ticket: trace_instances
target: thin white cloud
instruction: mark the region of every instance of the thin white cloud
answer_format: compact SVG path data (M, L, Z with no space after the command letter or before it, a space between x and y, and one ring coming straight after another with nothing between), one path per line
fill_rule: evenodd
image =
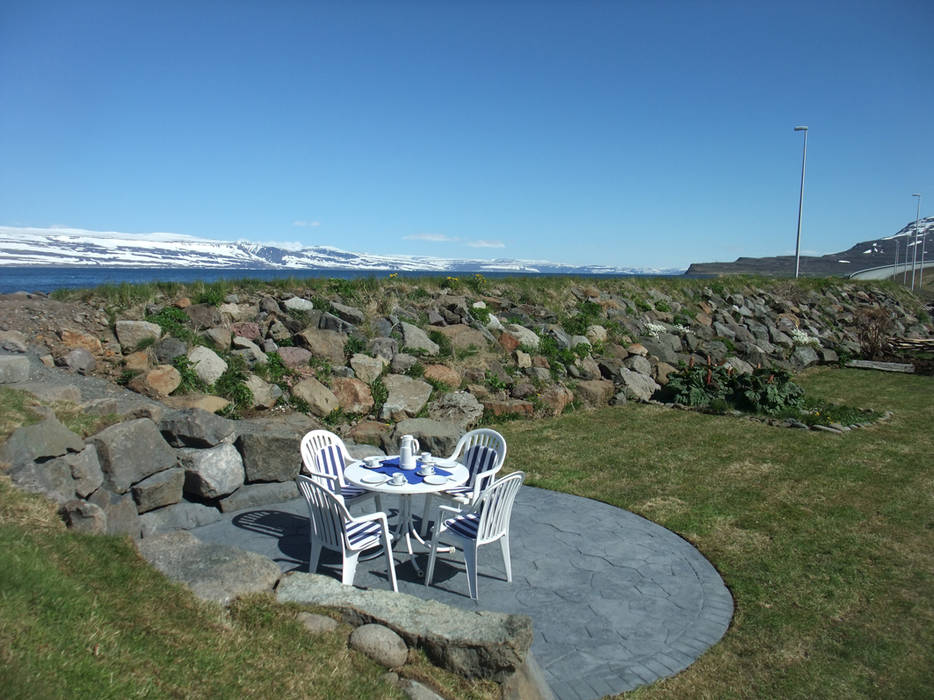
M318 227L321 225L319 221L295 220L292 224L293 227Z
M403 240L417 240L431 242L455 242L460 239L456 237L451 237L443 234L425 233L420 234L414 234L403 236Z
M480 248L504 248L506 247L504 243L499 241L475 240L473 241L468 241L466 244L471 247Z

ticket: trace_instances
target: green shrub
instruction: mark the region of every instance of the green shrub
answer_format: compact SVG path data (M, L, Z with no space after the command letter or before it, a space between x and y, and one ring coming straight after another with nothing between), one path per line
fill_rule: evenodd
M489 281L480 273L475 273L472 277L467 280L466 283L477 295L486 295L489 291Z
M750 412L777 415L790 409L797 410L801 408L804 390L791 380L790 372L780 369L756 369L750 374L731 374L731 402L738 409Z
M438 330L430 330L428 333L428 337L439 346L439 357L451 357L453 354L453 347L449 338Z
M215 383L214 390L218 395L231 401L235 408L239 411L252 407L254 397L252 392L246 384L249 374L245 359L239 355L232 355L227 359L228 367Z
M180 355L173 360L173 365L181 376L181 382L176 391L182 394L196 392L203 392L207 391L208 387L198 376L195 372L189 359L184 355Z
M213 306L219 306L223 303L228 291L228 284L223 281L219 281L204 286L202 291L196 295L194 301L199 304L207 304Z
M382 378L378 378L373 381L370 387L374 403L373 413L378 416L382 407L388 398L388 390L382 380Z
M365 352L366 348L366 341L363 337L356 335L349 337L345 343L344 350L345 355L349 357L355 354Z
M254 373L269 382L276 384L285 391L288 389L288 384L287 379L298 374L286 366L278 352L266 353L267 362L263 364L257 364L254 369Z
M508 385L496 375L488 370L485 374L485 383L493 392L505 391Z
M167 306L157 313L146 316L144 320L159 325L165 335L171 336L187 342L194 342L197 336L189 326L190 320L188 316L183 310L173 306Z
M668 383L664 391L676 403L697 407L707 407L722 413L729 407L745 412L772 415L781 415L800 410L804 391L790 379L790 373L781 369L756 369L750 374L737 373L725 365L696 365L690 366L682 364L678 372L670 374Z
M471 308L470 313L473 318L485 326L489 321L491 313L490 309L484 306L484 307Z

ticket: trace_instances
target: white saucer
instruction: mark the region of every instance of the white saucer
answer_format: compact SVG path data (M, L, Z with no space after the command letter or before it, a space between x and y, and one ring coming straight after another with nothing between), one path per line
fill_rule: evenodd
M379 473L374 473L365 475L361 478L361 482L369 484L380 484L385 482L389 480L389 477L387 475Z
M449 477L438 474L435 474L424 477L423 481L428 484L433 485L439 485L447 483L449 479Z

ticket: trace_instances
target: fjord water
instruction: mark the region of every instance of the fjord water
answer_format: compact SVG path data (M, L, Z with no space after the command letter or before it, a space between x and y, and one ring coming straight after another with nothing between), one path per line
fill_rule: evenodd
M256 279L261 280L323 278L354 279L372 277L376 279L386 278L393 271L387 270L236 269L176 268L116 268L94 267L83 268L67 267L12 267L0 267L0 294L7 294L19 291L49 293L58 289L76 289L91 288L107 284L119 285L125 283L173 282L188 283L199 281L209 283L221 280ZM435 271L406 271L397 273L402 277L443 277L447 275L468 277L475 273L466 271L451 272ZM501 272L483 271L483 275L489 278L527 276L538 276L534 273ZM573 275L583 277L635 277L641 275Z

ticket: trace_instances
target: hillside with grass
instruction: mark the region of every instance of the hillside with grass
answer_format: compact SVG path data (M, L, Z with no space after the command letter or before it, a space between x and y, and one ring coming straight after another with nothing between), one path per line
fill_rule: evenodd
M921 299L891 284L832 280L772 281L746 277L715 280L472 279L426 280L294 280L270 284L246 280L212 285L142 285L0 299L0 339L5 357L50 363L101 395L39 395L33 386L0 386L0 446L20 427L54 417L82 439L136 414L100 388L121 385L167 411L211 396L233 421L302 419L304 426L325 426L352 441L386 444L406 421L451 422L455 413L430 415L456 393L470 408L463 426L494 423L510 445L504 472L525 471L530 485L593 498L644 516L689 540L716 567L735 599L735 617L724 639L683 673L632 693L638 697L927 697L934 693L934 484L930 470L933 377L844 369L848 357L886 357L889 335L930 338L930 318ZM126 534L86 535L65 528L58 505L14 486L9 464L0 469L0 684L6 697L245 696L318 697L402 697L398 687L378 665L347 647L348 628L313 636L298 622L299 607L276 605L270 595L249 596L226 608L199 600L142 561ZM414 650L398 674L420 681L445 697L498 698L499 685L454 677ZM161 395L139 379L166 365L193 384ZM189 353L210 350L229 367L210 385L196 373ZM365 385L373 402L364 412L343 408L340 387L350 379ZM253 374L282 392L269 406L255 406L242 390ZM324 412L295 387L313 378L339 402ZM393 399L392 386L425 384L418 409ZM658 389L640 399L626 382L633 374L652 380ZM302 365L275 364L292 349L306 351ZM266 361L241 342L247 333ZM131 341L130 328L156 334ZM160 362L172 347L180 361Z

